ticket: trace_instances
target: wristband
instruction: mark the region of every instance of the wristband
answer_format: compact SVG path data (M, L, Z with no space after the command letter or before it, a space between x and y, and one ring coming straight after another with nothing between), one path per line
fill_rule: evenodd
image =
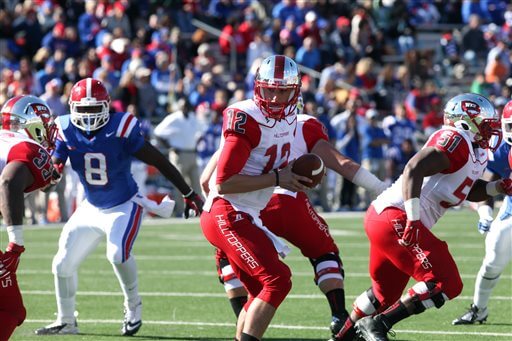
M185 198L189 198L194 192L194 191L192 188L189 193L185 195L182 196Z
M488 205L481 205L483 206L479 206L477 210L479 217L479 219L486 219L493 218L493 208Z
M22 225L12 225L6 227L7 232L9 240L9 241L18 245L24 245Z
M411 198L404 202L404 206L408 221L415 221L420 220L420 199L418 198Z
M273 170L275 174L275 186L279 186L279 173L277 169L273 169Z
M497 186L498 181L491 181L493 182L488 182L486 185L486 191L487 195L492 196L492 197L497 195L501 193L499 192L498 192L497 188L496 184Z

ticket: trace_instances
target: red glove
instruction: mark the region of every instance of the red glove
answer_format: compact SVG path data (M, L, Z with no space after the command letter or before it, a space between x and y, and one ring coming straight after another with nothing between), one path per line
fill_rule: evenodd
M510 196L512 195L512 179L507 178L499 180L498 184L501 188L504 194Z
M203 210L202 208L204 203L202 199L198 194L193 191L189 194L190 195L184 196L184 201L185 205L184 210L184 215L187 220L190 216L190 211L192 210L195 214L195 216L199 216L202 212Z
M5 253L0 254L0 275L2 277L11 273L15 273L19 263L21 253L25 251L24 247L11 242L8 246Z
M398 240L399 244L406 247L414 245L418 243L419 239L419 229L421 225L421 221L417 220L413 221L407 220L405 229L401 239Z

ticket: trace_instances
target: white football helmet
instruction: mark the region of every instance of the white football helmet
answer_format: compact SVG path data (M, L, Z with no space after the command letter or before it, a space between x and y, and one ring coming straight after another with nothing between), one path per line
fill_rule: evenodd
M110 116L109 112L110 102L110 97L107 90L101 81L91 78L87 78L79 81L72 87L69 100L71 116L71 123L81 130L88 132L95 131L103 127L108 123Z
M57 131L51 111L47 103L43 100L35 96L29 95L19 95L8 100L1 109L1 128L5 130L20 132L32 139L48 150L52 150L54 147Z
M509 101L505 106L503 109L501 118L502 126L502 131L503 137L506 143L507 143L512 146L512 101Z
M502 137L501 130L501 123L500 116L495 109L492 103L485 97L478 94L466 93L454 97L447 102L444 109L444 120L446 125L450 125L462 130L468 134L472 142L478 144L481 148L495 150L499 146ZM498 140L493 140L493 147L489 143L494 135Z
M295 114L295 108L300 91L300 76L297 64L290 58L283 55L273 55L263 60L256 73L254 89L254 100L265 116L276 119L280 119L289 115ZM284 100L276 99L276 96L269 93L268 90L273 91L278 90L287 91L288 97Z

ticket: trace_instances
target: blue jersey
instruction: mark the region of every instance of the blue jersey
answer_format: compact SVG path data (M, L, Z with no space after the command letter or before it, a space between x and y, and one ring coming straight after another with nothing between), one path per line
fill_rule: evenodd
M511 172L510 166L508 161L508 157L511 147L511 146L504 142L502 143L489 159L487 167L491 172L496 174L503 178L508 178ZM503 216L500 217L501 220L507 217L512 214L512 196L506 196L504 203L508 206Z
M87 200L93 205L100 208L108 208L118 205L127 201L137 193L138 189L130 170L132 155L142 147L145 141L140 129L140 124L134 116L128 113L116 113L111 115L107 124L91 137L86 136L83 132L72 124L70 120L70 115L60 116L56 120L59 127L59 136L57 140L54 156L64 161L69 157L73 170L76 171L84 188Z

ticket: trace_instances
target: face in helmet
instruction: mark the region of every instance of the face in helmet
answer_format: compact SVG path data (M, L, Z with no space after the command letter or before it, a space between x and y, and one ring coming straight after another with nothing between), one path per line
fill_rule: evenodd
M90 78L86 78L76 83L71 90L69 101L71 116L71 121L74 126L88 133L100 129L108 123L110 116L109 111L110 97L104 85L98 80Z
M507 143L512 146L512 101L509 101L505 106L503 109L501 118L502 126L502 131L503 137L506 143Z
M458 128L466 132L470 138L472 142L485 149L489 148L493 151L498 147L501 141L501 124L500 117L493 105L488 99L481 95L470 93L465 93L454 97L447 102L444 109L444 118L445 124ZM490 144L492 136L496 138L492 140L492 147Z
M19 95L8 100L1 109L1 128L5 130L20 132L32 139L48 150L53 150L57 131L50 108L45 101L37 97L30 95Z
M297 65L292 59L282 55L274 55L264 59L256 73L254 91L254 100L265 116L276 119L280 119L286 116L295 114L297 99L300 93L300 77Z

